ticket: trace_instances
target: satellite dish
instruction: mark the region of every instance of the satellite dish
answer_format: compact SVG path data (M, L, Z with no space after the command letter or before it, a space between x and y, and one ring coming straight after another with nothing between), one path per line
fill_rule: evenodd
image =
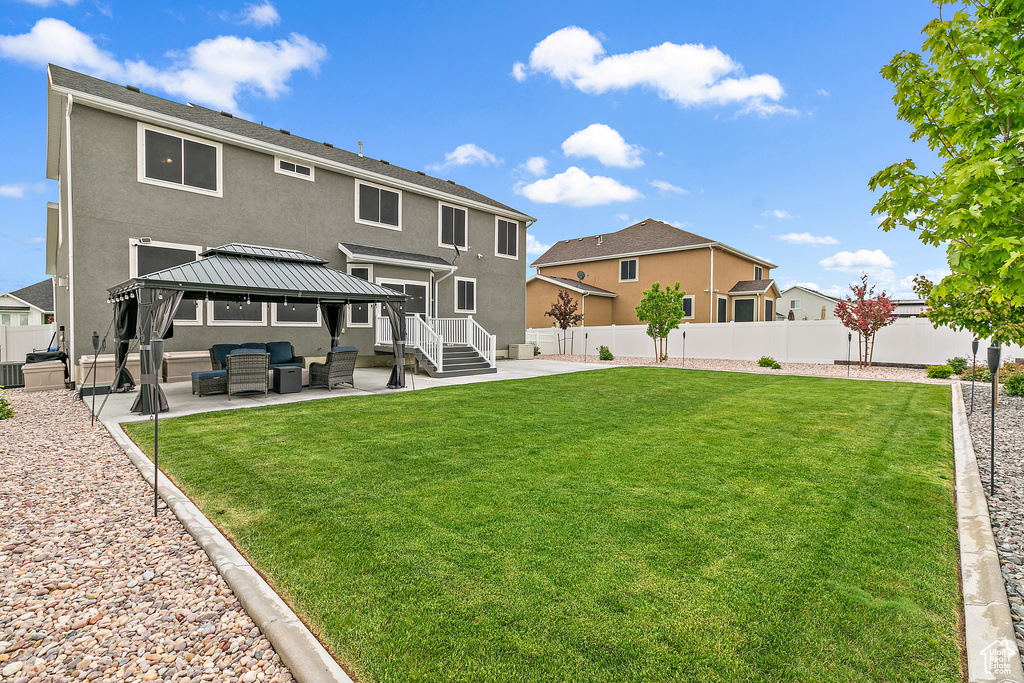
M578 280L582 282L585 278L587 274L583 271L581 270L577 272L577 276Z

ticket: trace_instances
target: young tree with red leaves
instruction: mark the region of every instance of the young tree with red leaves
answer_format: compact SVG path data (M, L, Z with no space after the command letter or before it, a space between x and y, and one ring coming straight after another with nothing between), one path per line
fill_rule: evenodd
M875 285L867 285L867 275L863 274L859 285L851 285L850 289L854 297L847 296L836 305L835 314L848 329L858 332L858 366L863 367L865 363L870 367L873 358L874 338L878 330L895 322L896 318L895 313L896 306L883 290L878 296L874 296Z
M564 352L564 344L565 330L572 326L577 324L582 321L583 316L577 312L579 304L574 300L568 290L564 289L560 289L557 295L557 300L552 303L550 310L544 313L545 316L550 316L554 318L557 325L562 331L562 339L559 340L560 346L560 352Z

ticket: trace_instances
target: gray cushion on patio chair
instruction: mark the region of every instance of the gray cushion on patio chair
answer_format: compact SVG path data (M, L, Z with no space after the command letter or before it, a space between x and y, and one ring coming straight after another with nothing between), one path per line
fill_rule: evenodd
M309 387L324 387L330 391L333 387L343 384L350 384L354 387L353 373L358 352L354 347L349 350L339 351L333 351L328 354L325 363L311 363L309 367Z
M247 349L236 349L227 354L227 392L229 401L231 395L249 392L262 392L265 396L269 390L269 353Z

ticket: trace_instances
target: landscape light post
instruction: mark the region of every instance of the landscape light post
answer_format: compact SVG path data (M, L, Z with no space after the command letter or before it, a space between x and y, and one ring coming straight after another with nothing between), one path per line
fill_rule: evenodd
M848 379L850 376L851 353L852 347L852 332L848 332L848 359L847 363L848 371Z
M977 337L975 337L972 342L972 397L970 414L973 414L974 401L976 366L976 358L979 345L979 341Z
M686 332L684 329L682 332L682 367L685 368L685 348Z
M991 439L990 444L990 496L994 496L994 447L995 415L998 386L998 373L1001 348L997 342L993 342L988 349L988 366L990 371L992 384L992 397L991 414L990 435Z
M587 360L588 356L587 357L588 351L588 339L589 333L585 331L585 344L584 342L585 356L584 361L586 364Z
M99 346L100 345L98 331L93 331L91 340L94 351L94 357L92 371L92 380L93 384L92 389L92 408L90 422L90 426L94 426L95 414L96 378L96 371Z

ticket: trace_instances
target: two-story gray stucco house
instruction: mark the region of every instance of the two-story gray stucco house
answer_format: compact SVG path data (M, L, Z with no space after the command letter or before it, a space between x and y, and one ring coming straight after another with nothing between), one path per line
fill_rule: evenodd
M318 142L202 107L171 101L52 65L48 69L48 130L46 176L59 182L59 203L49 208L47 258L55 273L55 321L64 327L73 360L92 352L90 334L106 330L112 316L106 289L128 279L197 259L204 250L233 242L296 250L327 260L329 266L408 294L406 311L436 318L472 318L495 338L498 356L511 344L525 341L526 229L535 221L532 217L461 185ZM166 350L204 350L216 343L288 340L306 357L324 356L328 349L317 306L182 301ZM342 344L359 348L361 365L391 356L382 341L374 305L350 306Z

